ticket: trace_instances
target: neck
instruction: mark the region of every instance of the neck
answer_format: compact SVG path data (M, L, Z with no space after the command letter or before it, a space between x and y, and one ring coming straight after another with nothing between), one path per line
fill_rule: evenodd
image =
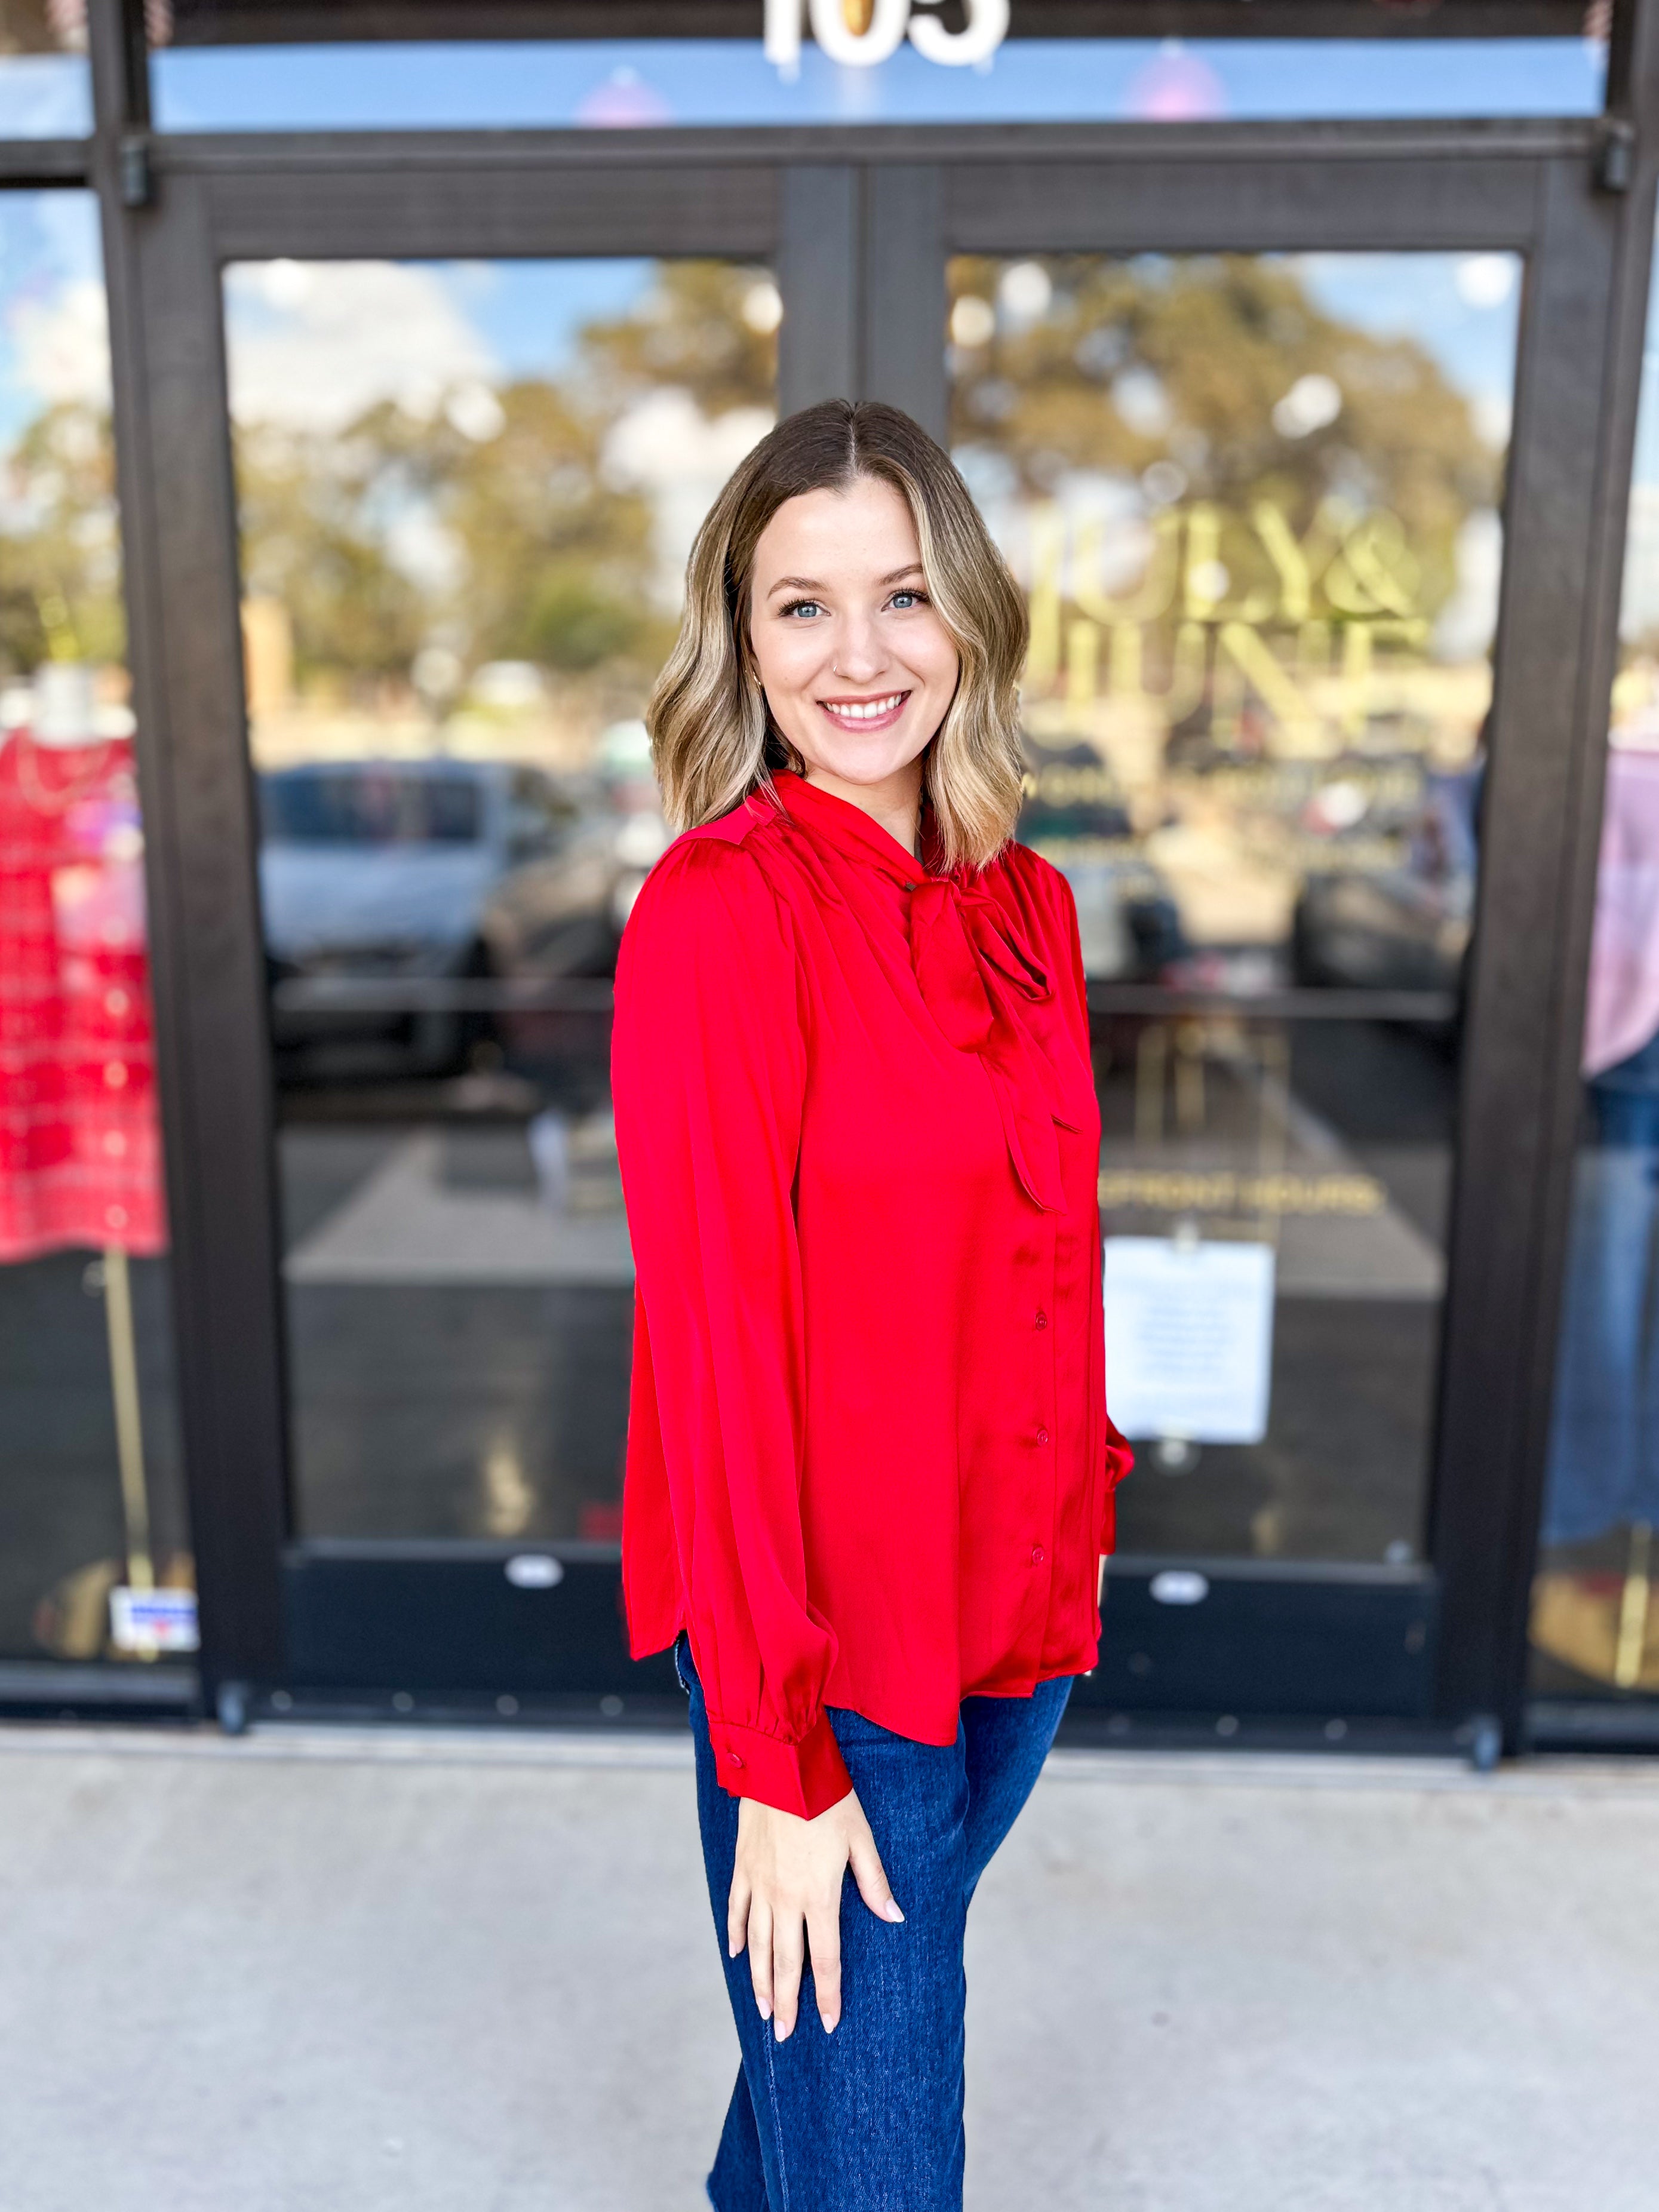
M920 825L923 773L921 756L876 783L854 783L810 763L803 780L862 810L910 854L920 860Z

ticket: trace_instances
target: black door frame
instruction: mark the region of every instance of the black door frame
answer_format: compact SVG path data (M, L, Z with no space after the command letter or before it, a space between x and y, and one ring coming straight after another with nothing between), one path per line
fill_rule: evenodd
M1652 225L1659 93L1659 0L1634 0L1618 20L1611 121L1559 124L1159 125L586 133L410 133L153 137L130 3L92 0L98 183L111 301L119 483L149 865L182 1420L201 1596L204 1690L231 1711L290 1684L295 1626L347 1600L403 1647L365 1670L342 1648L341 1691L392 1686L434 1644L420 1624L450 1617L460 1635L494 1632L498 1549L290 1546L272 1105L243 699L219 269L239 258L708 252L771 259L790 299L780 375L786 408L837 389L886 396L942 428L944 258L956 250L1500 247L1528 255L1499 635L1498 715L1460 1134L1429 1571L1233 1569L1213 1620L1215 1707L1266 1653L1282 1683L1332 1660L1334 1622L1389 1689L1385 1714L1453 1727L1492 1714L1512 1748L1522 1737L1528 1589L1538 1519L1577 1102L1577 1061ZM635 1691L641 1678L606 1652L615 1565L574 1555L542 1624L574 1662L546 1684L586 1703ZM1292 1710L1314 1721L1340 1709L1341 1667ZM1401 1672L1402 1637L1435 1656ZM1136 1562L1112 1593L1129 1607Z

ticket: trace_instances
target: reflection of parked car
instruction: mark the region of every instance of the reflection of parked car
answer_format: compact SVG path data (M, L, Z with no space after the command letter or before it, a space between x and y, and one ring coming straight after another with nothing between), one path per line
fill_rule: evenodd
M271 772L260 777L261 885L277 1048L373 1047L372 1060L433 1069L449 1065L489 1021L452 1006L398 1007L398 986L534 973L545 978L609 975L637 870L629 854L638 828L610 811L601 794L561 783L533 767L447 761L330 763ZM306 985L383 984L384 1000L331 1007Z
M1459 775L1424 775L1419 805L1406 821L1380 825L1395 831L1396 865L1382 866L1344 866L1343 839L1333 838L1328 865L1308 876L1297 902L1292 926L1292 961L1296 981L1305 986L1457 993L1461 984L1474 915L1479 769Z

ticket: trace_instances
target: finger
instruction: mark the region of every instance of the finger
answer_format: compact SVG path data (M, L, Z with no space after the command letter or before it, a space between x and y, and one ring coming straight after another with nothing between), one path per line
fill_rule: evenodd
M867 1831L853 1839L850 1850L850 1863L860 1894L868 1908L879 1917L894 1923L902 1923L905 1916L893 1898L874 1839Z
M773 1971L773 2025L775 2036L780 2043L788 2038L796 2024L804 1961L803 1920L798 1908L791 1908L774 1918L772 1935Z
M807 1913L807 1936L817 2010L826 2033L832 2033L840 2021L842 2006L840 1929L838 1908L825 1906Z
M774 2000L771 1917L769 1906L761 1899L751 1899L748 1911L747 1934L751 1983L761 2016L763 2021L772 2018Z
M739 1872L734 1874L729 1894L726 1929L729 1957L735 1958L741 1953L746 1942L750 1896L750 1888L747 1877Z

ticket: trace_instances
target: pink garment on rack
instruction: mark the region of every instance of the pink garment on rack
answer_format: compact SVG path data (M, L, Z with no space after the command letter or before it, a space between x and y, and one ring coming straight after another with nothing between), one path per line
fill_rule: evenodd
M143 844L131 744L124 738L44 747L18 730L0 743L0 1262L12 1262L64 1246L115 1247L147 1255L164 1249L167 1236L157 1120L142 867Z
M1659 750L1614 749L1608 762L1583 1054L1583 1073L1591 1079L1641 1049L1659 1030Z

